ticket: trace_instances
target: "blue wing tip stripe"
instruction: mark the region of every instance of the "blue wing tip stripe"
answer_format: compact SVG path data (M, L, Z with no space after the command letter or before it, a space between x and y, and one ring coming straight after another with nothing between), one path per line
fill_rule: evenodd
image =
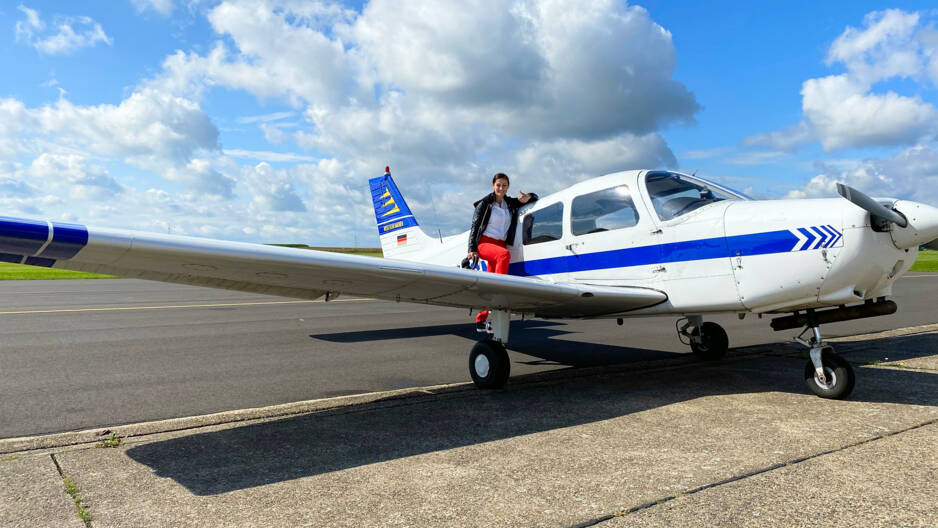
M71 259L88 244L88 230L84 225L40 221L7 217L0 217L0 262L24 263L30 265L50 267L59 259Z

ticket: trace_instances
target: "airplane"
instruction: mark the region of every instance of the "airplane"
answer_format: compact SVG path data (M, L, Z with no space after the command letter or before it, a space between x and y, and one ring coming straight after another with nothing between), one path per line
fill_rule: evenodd
M507 348L511 315L548 319L603 318L621 321L626 317L677 316L677 335L701 360L718 361L728 352L727 331L704 316L720 313L771 315L774 331L803 328L796 340L810 351L803 378L812 392L823 398L848 398L855 385L855 371L821 338L820 324L893 314L898 308L889 298L893 283L915 262L919 246L938 238L938 208L912 201L874 198L838 183L839 198L784 200L752 200L743 194L703 178L668 170L627 170L584 181L525 205L520 211L508 275L482 272L485 264L459 265L467 252L468 232L438 239L425 234L387 168L384 175L369 181L383 259L345 254L116 229L96 228L78 224L0 217L0 261L308 299L333 300L341 293L411 303L490 310L491 332L472 347L469 358L470 377L479 389L501 388L511 375Z

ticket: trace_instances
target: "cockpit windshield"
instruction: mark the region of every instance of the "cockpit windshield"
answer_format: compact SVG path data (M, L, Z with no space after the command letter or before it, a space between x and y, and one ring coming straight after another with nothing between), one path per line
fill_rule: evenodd
M748 200L745 195L704 180L672 172L649 172L645 178L646 187L651 201L660 219L664 221L673 219L709 204L724 200Z

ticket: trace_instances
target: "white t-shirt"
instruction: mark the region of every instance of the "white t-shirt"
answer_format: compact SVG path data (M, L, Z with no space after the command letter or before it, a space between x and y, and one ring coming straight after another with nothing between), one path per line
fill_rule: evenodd
M496 201L492 205L488 224L482 235L497 240L505 240L511 219L511 213L504 199L500 205Z

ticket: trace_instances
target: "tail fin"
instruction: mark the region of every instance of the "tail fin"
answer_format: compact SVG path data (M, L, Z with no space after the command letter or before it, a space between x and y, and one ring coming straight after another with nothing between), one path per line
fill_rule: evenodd
M380 241L384 256L388 258L401 258L406 260L408 255L422 251L432 244L433 240L422 231L391 176L388 166L383 177L374 178L369 180Z

